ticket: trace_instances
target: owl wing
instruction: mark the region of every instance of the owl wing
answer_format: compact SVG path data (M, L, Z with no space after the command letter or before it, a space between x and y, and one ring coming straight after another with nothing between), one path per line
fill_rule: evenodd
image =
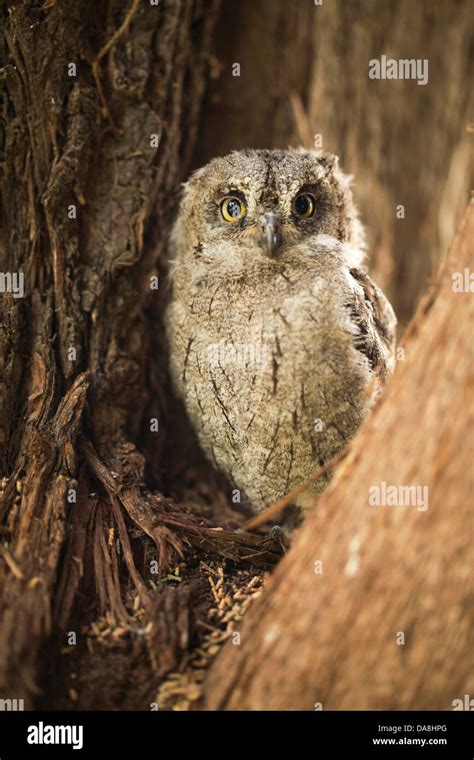
M350 268L350 274L355 281L352 303L348 304L352 318L357 327L356 348L368 358L371 369L382 381L392 373L395 364L396 322L395 314L388 300L380 289L365 272L357 268Z

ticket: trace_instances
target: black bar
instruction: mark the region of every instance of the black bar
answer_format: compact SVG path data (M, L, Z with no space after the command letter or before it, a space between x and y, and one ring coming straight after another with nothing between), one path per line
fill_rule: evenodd
M179 760L187 749L193 755L226 758L227 753L266 758L273 752L291 751L308 755L310 759L336 757L389 758L452 758L456 760L471 760L474 756L474 724L472 711L409 712L220 712L13 712L0 712L0 760L15 760L22 757L96 757L98 752L107 752L106 758L126 758L175 756ZM46 743L52 738L60 742L64 739L72 743ZM43 743L30 743L42 739Z

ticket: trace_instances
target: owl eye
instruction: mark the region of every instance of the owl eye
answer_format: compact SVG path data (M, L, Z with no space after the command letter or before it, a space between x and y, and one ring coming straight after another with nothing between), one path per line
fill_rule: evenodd
M293 205L295 213L302 219L307 219L311 217L314 213L315 209L315 200L314 196L308 193L300 193L294 200Z
M237 221L246 215L246 208L242 201L238 198L231 195L223 200L220 207L223 218L228 222L232 223Z

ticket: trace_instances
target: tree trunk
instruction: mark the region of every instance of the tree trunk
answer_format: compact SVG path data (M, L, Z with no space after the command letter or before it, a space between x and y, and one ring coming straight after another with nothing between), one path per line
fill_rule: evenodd
M297 709L448 710L474 688L474 642L472 622L472 509L474 447L472 433L473 350L471 330L473 311L472 293L453 291L453 273L463 274L472 261L474 207L470 205L436 284L422 303L402 343L405 354L382 401L363 426L325 493L321 495L261 598L252 607L242 627L240 647L228 644L214 665L207 682L204 709ZM416 506L370 506L371 489L385 482L389 486L425 486L427 490Z
M102 537L120 533L124 560L145 604L149 594L135 569L124 520L139 527L160 547L162 562L168 546L180 547L172 533L157 522L137 487L142 480L144 459L134 446L141 432L160 411L157 398L151 398L147 364L153 352L154 331L144 328L147 309L156 313L158 294L150 284L166 238L166 228L179 182L186 173L195 140L198 116L207 74L210 45L218 2L162 2L156 6L138 1L97 3L73 0L33 7L28 1L13 5L5 23L2 45L6 91L3 113L7 134L3 164L2 272L25 273L25 299L2 296L1 466L4 474L1 513L5 527L1 571L0 694L25 698L27 706L38 690L36 679L39 650L44 638L67 621L80 579L93 568L99 601L122 620L128 619L121 596L121 571L113 543ZM106 482L102 498L92 494L91 475ZM65 550L67 560L58 580L59 560Z

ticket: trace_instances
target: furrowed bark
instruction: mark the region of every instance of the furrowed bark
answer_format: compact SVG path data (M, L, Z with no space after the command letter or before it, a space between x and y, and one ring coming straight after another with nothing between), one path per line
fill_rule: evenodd
M135 571L122 526L122 513L146 531L138 488L133 507L89 495L96 486L79 447L78 434L94 444L97 456L116 481L116 488L142 483L144 459L134 446L149 417L160 417L159 401L151 397L148 371L155 335L144 327L146 309L157 311L160 297L149 286L161 256L179 182L185 176L195 140L199 111L208 71L210 46L218 2L164 2L156 6L134 0L127 4L68 0L41 4L18 2L3 11L2 61L5 90L2 112L7 137L3 148L2 271L25 273L25 299L2 296L1 462L3 479L1 514L5 528L0 569L0 695L25 699L27 707L39 692L36 676L40 647L58 623L65 624L88 560L86 550L97 539L95 571L99 598L119 616L125 617L117 559L103 535L114 528L121 534L130 573L146 597ZM180 541L164 526L153 533L163 555L180 547ZM151 371L160 372L158 359Z

